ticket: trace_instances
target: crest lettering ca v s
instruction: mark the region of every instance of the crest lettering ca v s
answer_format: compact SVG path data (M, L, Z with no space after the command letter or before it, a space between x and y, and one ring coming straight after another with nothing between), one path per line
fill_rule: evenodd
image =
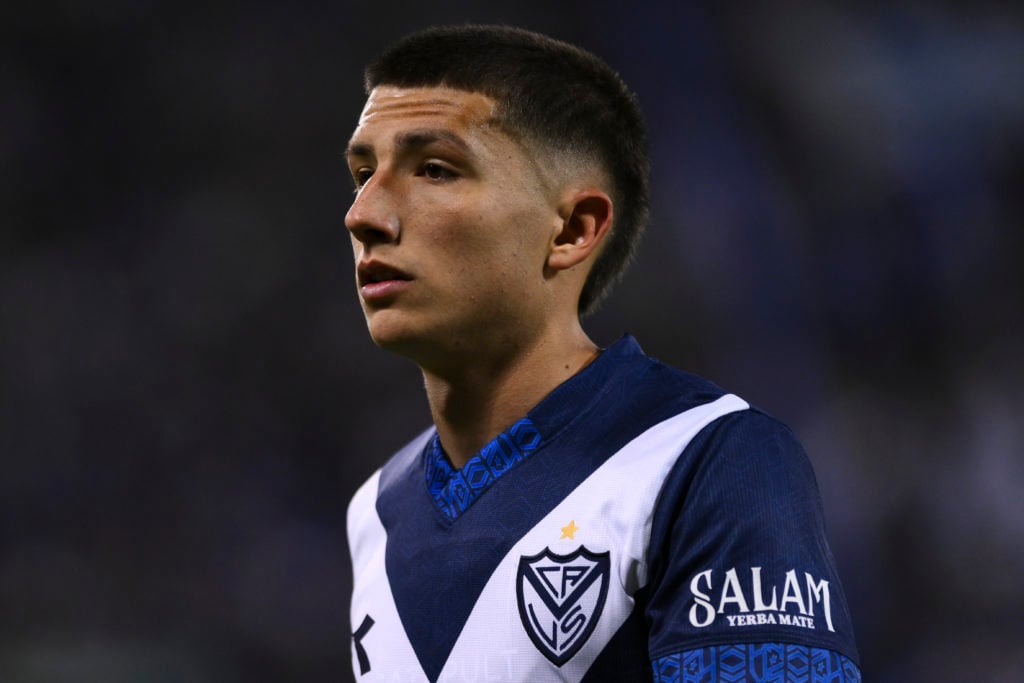
M523 626L534 645L556 666L561 667L577 653L593 632L601 615L608 592L610 572L610 552L594 553L581 546L569 555L559 555L546 548L539 554L520 557L516 581L517 602Z

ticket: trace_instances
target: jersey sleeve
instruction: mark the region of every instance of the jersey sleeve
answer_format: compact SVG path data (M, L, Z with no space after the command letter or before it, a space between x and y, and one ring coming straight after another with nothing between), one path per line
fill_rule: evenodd
M746 643L720 646L710 646L658 658L652 662L654 683L705 683L761 681L787 682L792 681L818 681L832 683L861 683L861 671L851 659L831 650L783 643Z
M657 674L660 666L670 668L688 656L690 664L716 657L723 647L747 648L759 643L803 647L805 651L832 653L857 666L858 660L848 608L825 533L822 508L816 480L806 454L788 427L754 409L723 417L703 430L686 448L664 484L654 511L648 555L649 577L646 611L649 626L649 654Z

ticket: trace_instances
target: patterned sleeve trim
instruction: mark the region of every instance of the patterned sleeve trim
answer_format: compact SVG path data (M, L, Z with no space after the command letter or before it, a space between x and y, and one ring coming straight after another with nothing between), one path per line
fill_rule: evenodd
M662 657L652 661L654 683L861 683L861 672L852 660L832 650L792 644L772 643L704 647Z

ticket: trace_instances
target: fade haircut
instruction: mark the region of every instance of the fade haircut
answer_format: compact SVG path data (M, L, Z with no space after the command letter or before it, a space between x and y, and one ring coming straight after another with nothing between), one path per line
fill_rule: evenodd
M369 64L364 73L367 95L377 86L416 87L447 87L486 95L496 100L498 123L514 137L541 144L557 154L571 155L598 163L610 179L614 214L612 229L585 282L578 305L581 316L591 312L626 270L648 218L649 191L648 180L649 165L645 126L636 99L617 73L599 58L575 46L536 33L512 27L467 25L430 28L402 39Z

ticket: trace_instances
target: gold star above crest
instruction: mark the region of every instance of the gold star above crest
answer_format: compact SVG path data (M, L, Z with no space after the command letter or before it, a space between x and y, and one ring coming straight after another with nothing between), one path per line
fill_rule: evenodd
M571 520L568 525L561 528L562 535L561 533L560 539L574 539L574 534L580 529L575 524L574 520Z

